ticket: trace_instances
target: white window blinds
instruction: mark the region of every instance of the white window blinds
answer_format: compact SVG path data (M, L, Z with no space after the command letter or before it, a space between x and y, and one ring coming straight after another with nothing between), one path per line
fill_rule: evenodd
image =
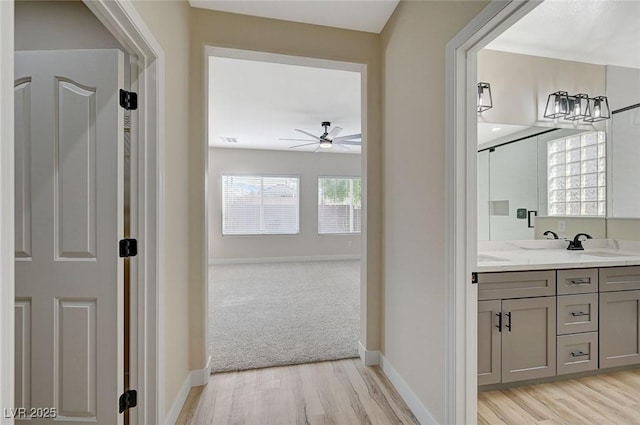
M352 177L322 177L318 179L318 234L337 234L360 233L361 229L361 179Z
M223 186L222 190L223 202L223 235L299 234L299 177L263 176L241 176L223 175Z

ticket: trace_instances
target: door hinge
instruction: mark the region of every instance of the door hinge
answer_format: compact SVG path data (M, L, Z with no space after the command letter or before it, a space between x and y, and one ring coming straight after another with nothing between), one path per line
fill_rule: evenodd
M120 89L120 106L127 110L135 110L138 108L137 93L133 92L129 92L122 89Z
M119 257L132 257L137 255L137 239L123 239L119 241Z
M478 282L478 273L476 272L472 272L471 281L472 284L477 284Z
M123 413L125 411L129 409L137 406L137 390L127 390L120 396L119 401L119 413Z

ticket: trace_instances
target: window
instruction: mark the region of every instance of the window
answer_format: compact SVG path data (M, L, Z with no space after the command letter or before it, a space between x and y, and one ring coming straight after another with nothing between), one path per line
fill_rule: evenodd
M594 131L573 136L549 141L547 145L548 193L549 215L563 215L604 216L606 211L606 156L605 133L601 131Z
M223 235L299 234L299 177L252 176L241 176L223 175Z
M318 180L318 234L337 234L360 233L361 229L361 179L353 177L320 177Z

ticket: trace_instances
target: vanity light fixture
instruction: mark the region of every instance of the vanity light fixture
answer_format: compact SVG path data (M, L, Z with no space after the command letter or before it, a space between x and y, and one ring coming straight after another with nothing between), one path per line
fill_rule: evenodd
M554 119L564 117L569 114L569 97L567 91L558 91L551 94L548 97L544 115L545 118L550 118Z
M591 98L586 94L582 93L573 95L568 95L567 91L558 91L549 95L545 109L544 117L554 119L563 118L567 120L575 121L582 120L590 123L605 120L610 118L611 114L606 96L598 96Z
M479 82L477 85L477 112L482 112L492 108L493 108L491 91L489 83Z
M589 98L587 108L586 115L587 115L584 119L585 122L595 122L605 120L610 118L610 111L608 103L608 100L606 96L598 96L593 98Z
M587 94L575 94L577 95L568 96L568 114L563 118L566 120L570 120L575 121L585 119L589 116L588 113L589 108L588 106L589 102L589 98Z

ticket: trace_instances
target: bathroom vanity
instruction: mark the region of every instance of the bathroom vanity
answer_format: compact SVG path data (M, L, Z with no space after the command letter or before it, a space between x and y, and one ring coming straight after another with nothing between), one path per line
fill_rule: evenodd
M481 243L478 259L478 385L504 384L628 365L640 364L640 242L594 240L586 242L584 251L567 251L567 241L518 241Z

